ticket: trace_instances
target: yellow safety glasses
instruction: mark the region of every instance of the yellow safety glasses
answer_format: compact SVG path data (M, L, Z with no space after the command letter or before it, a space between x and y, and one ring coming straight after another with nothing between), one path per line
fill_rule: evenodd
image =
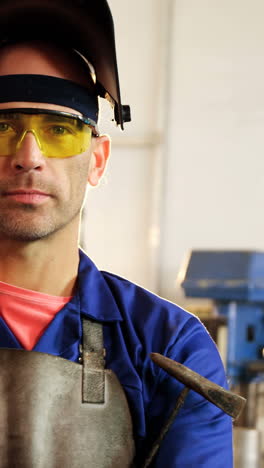
M16 109L0 109L0 156L9 156L14 154L20 148L24 138L28 132L33 134L43 155L49 158L67 158L82 153L88 149L91 143L92 134L98 136L96 128L96 124L87 118L69 113L44 109L26 108L18 108Z

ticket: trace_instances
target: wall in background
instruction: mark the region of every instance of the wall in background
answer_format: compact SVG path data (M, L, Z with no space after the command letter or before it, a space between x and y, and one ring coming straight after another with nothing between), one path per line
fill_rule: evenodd
M157 291L161 190L163 147L166 136L164 121L165 108L164 104L165 84L167 73L165 64L167 59L168 11L169 2L157 0L136 0L132 2L121 2L117 0L109 0L116 25L117 48L120 79L123 102L131 104L132 122L126 125L123 133L110 122L112 116L107 103L102 103L101 129L112 136L112 155L106 175L99 188L89 191L85 210L82 236L84 247L100 268L109 270L126 277L146 287Z
M166 188L161 249L160 289L164 296L175 298L175 278L184 253L191 248L264 249L264 156L264 32L262 20L264 13L264 4L259 0L247 1L232 0L214 1L176 0L174 3L170 103L168 138L168 163L166 171Z
M116 27L117 46L123 101L131 104L133 120L122 134L103 120L102 125L113 137L113 152L107 176L99 188L89 192L85 211L83 237L87 252L101 268L113 271L143 285L172 300L181 301L181 294L176 285L177 274L186 252L193 248L213 248L264 249L264 222L262 213L264 201L264 61L264 29L262 24L264 5L261 0L221 0L144 0L110 0Z

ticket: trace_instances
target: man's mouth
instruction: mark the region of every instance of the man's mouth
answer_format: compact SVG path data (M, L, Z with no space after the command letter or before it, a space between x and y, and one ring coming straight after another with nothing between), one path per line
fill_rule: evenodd
M6 191L1 195L9 200L13 200L17 202L28 204L40 204L48 200L51 196L50 194L38 190L32 189L16 189L12 190Z

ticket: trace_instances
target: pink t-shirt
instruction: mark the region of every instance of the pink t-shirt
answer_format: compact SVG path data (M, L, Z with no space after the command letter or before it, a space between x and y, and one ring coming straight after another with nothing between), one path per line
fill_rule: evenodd
M71 300L71 297L66 297L54 296L17 287L0 281L0 314L23 348L27 350L32 350L45 330L56 314L62 309L65 304Z

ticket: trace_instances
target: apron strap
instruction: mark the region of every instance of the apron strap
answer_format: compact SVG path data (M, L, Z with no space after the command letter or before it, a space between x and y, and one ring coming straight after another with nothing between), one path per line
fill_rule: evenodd
M83 361L82 384L82 403L105 403L105 370L104 372L105 364L105 350L103 347L103 325L99 323L83 317L82 319L83 333L83 356L82 354Z

